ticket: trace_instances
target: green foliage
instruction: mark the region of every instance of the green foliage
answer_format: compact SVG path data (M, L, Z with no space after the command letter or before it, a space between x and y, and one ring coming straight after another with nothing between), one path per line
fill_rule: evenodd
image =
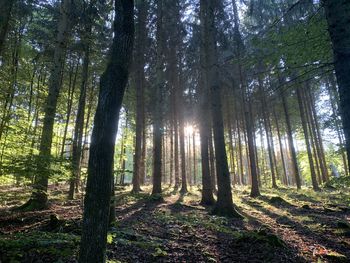
M342 188L350 188L350 176L341 176L339 177L333 177L327 182L324 185L325 188L341 189Z
M155 249L155 252L151 254L155 257L164 257L168 255L167 252L158 247Z
M50 258L50 262L53 257L56 261L64 259L70 258L76 254L80 238L74 235L61 233L35 232L29 233L21 233L10 236L0 235L0 253L1 257L0 260L4 262L31 262L31 260L40 258L44 260Z

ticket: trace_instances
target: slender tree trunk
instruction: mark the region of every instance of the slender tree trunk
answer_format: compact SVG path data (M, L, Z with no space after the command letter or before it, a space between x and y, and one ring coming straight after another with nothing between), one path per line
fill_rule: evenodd
M333 113L332 115L334 116L333 118L335 123L338 139L339 143L341 147L341 153L343 161L344 168L345 174L346 175L348 176L349 172L347 161L346 151L344 151L344 146L343 138L341 130L337 116L338 110L337 112L336 103L333 101L336 100L336 96L334 96L334 92L336 92L335 87L335 83L334 83L329 84L328 82L328 91L330 98L331 105Z
M126 148L125 143L127 135L126 136L127 120L126 118L125 125L123 132L121 144L120 159L120 179L119 183L120 185L124 185L125 183L125 168L126 164L125 160L126 152Z
M227 126L229 141L229 146L231 173L232 174L231 179L233 187L234 187L236 183L235 172L234 152L233 143L232 118L230 112L231 114L231 110L228 103L226 104L227 108L226 107L227 115Z
M316 145L317 149L318 157L320 161L322 174L322 179L325 183L329 180L329 176L326 161L324 150L323 142L321 134L320 129L319 123L315 107L315 102L313 96L311 93L310 89L307 89L306 94L308 101L309 109L313 122L315 136L317 143Z
M345 139L345 143L347 152L348 164L350 164L350 73L349 75L350 67L350 51L349 47L350 39L350 24L349 20L350 14L350 2L347 0L323 0L330 36L333 46L334 60L340 98L340 112L342 117Z
M61 76L65 58L65 54L68 37L70 26L70 16L71 0L63 0L61 7L61 15L58 26L58 30L54 55L52 72L50 76L48 97L47 95L44 111L45 113L39 151L39 161L37 166L38 168L33 188L31 199L21 208L26 209L41 209L46 207L48 199L47 195L48 181L50 170L51 149L53 134L54 122L58 98L61 86Z
M276 125L277 133L279 144L280 151L282 164L283 170L283 176L284 184L287 185L288 185L287 175L285 162L285 158L283 150L283 146L281 136L279 123L275 109L274 107L273 112L273 113L275 120Z
M146 174L145 167L146 157L147 145L146 128L146 124L145 109L143 105L143 120L142 139L142 149L141 156L140 169L141 183L144 184L145 184L146 180Z
M299 170L295 147L293 141L292 129L291 124L288 108L287 102L284 94L282 93L281 95L283 108L285 116L286 122L287 134L289 147L292 159L292 166L296 184L297 185L297 189L301 189L301 179Z
M192 146L193 162L193 184L196 185L197 183L197 163L196 150L196 146L195 131L193 131L192 138Z
M162 128L163 130L162 111L162 102L163 100L162 91L164 83L163 82L163 30L163 0L157 0L157 31L156 35L157 49L157 63L156 67L157 77L155 89L155 98L153 116L153 185L152 194L160 194L162 191L161 187L162 179L162 139L163 135Z
M183 194L188 192L187 188L187 184L186 165L185 144L184 125L184 118L182 110L180 113L179 125L180 145L181 166L181 188L180 192ZM180 99L180 95L182 97L182 91L181 94L179 94L179 101L182 101L182 99ZM182 105L178 108L181 109L183 108L183 105Z
M252 197L256 197L260 195L259 187L257 170L256 163L256 158L254 146L254 141L253 139L254 135L254 131L252 117L252 113L249 106L246 107L249 107L245 109L245 113L246 125L248 141L249 157L251 173L251 191L250 196ZM246 104L250 103L252 102L247 101ZM242 92L245 93L245 91Z
M78 108L75 123L74 134L73 138L72 159L72 176L70 180L70 186L68 198L73 200L74 196L74 192L76 192L80 189L78 187L80 179L80 172L81 168L80 165L81 161L84 126L85 109L87 90L87 84L89 76L90 50L90 45L89 36L92 31L92 25L93 21L92 14L93 2L91 2L87 8L86 12L85 31L83 34L82 38L84 42L84 55L82 71L82 81L80 87L80 93L79 97Z
M91 141L87 183L84 205L83 225L79 258L79 263L87 263L106 262L105 250L106 251L107 232L109 220L110 204L113 175L113 162L114 156L115 138L118 128L119 114L125 89L128 79L129 67L131 60L134 35L134 5L132 0L115 0L115 10L114 37L110 52L110 58L105 71L101 76L100 85L99 101L97 107Z
M259 132L260 136L261 154L261 174L263 175L264 183L267 184L266 172L265 169L265 156L264 143L263 134L262 121L259 121ZM261 186L260 184L259 186Z
M236 115L237 121L237 127L238 145L239 163L239 176L238 174L239 180L239 184L242 185L243 185L244 166L243 163L243 154L241 134L240 122L238 118L238 115ZM237 112L238 108L236 105L236 109L235 111Z
M66 148L66 141L68 132L68 128L70 123L71 115L72 111L73 101L75 91L77 76L78 75L79 61L81 59L78 59L76 64L75 71L74 70L74 62L72 68L70 72L69 81L68 95L67 104L66 115L65 126L62 141L60 157L62 159L64 155Z
M212 182L212 185L214 193L218 192L217 191L217 178L215 164L216 166L215 159L215 155L213 141L213 135L211 129L209 129L209 158L210 170L210 174Z
M201 28L200 58L200 79L199 102L199 121L200 143L201 162L202 178L202 190L201 205L212 205L215 203L213 195L213 184L210 171L210 167L209 163L210 159L209 154L209 145L211 142L209 117L209 110L208 105L210 102L209 92L207 82L207 69L205 61L206 57L205 49L208 43L205 40L205 28L208 26L207 21L204 16L206 11L203 7L201 2L200 14Z
M192 159L191 142L191 134L188 134L187 139L187 160L188 178L190 186L194 185L193 184L192 167Z
M10 84L7 91L0 124L0 141L1 141L3 134L7 134L7 126L11 118L12 109L16 92L17 86L18 70L20 54L20 50L22 39L23 32L22 26L20 26L16 31L14 47L13 47L11 59L12 65L10 72ZM0 159L2 163L2 158L0 158ZM3 146L5 147L5 142Z
M145 43L147 31L146 27L147 13L148 5L146 1L136 1L137 13L136 40L135 62L136 94L136 137L135 146L134 163L133 176L132 180L133 186L132 192L136 193L140 191L141 189L140 185L141 175L140 171L142 159L142 135L143 129L144 107L144 94L145 78L144 73L145 57Z
M264 127L266 135L268 152L270 164L270 169L272 177L272 188L277 188L276 178L275 171L275 167L274 158L275 158L273 149L274 145L273 144L271 132L269 122L269 117L267 113L266 105L266 99L263 87L262 81L259 76L259 87L260 95L262 99L261 101L262 103L262 116L263 114Z
M310 144L309 135L307 125L307 120L305 114L305 107L304 107L302 94L300 89L302 88L298 87L297 86L296 92L297 90L297 93L299 108L303 129L306 145L309 162L310 169L312 182L313 188L315 191L319 191L318 182L317 184L315 169L314 164L311 147Z
M170 127L170 172L169 185L172 185L174 181L174 177L173 179L174 173L174 132L173 134L174 126L174 114L173 107L171 107Z
M211 98L211 104L212 122L214 134L215 152L216 170L218 186L217 202L213 211L214 214L239 217L240 216L235 209L233 205L230 177L225 146L224 132L221 97L221 84L219 80L219 73L216 50L216 28L214 15L215 9L215 2L208 0L201 0L200 5L203 10L204 38L207 43L207 45L204 51L206 55L206 64L208 71L208 85Z
M177 102L176 95L174 94L174 118L174 152L175 176L175 187L174 185L175 190L179 188L180 183L179 174L179 137L178 130L179 132L178 123L178 115ZM175 93L175 89L174 92Z

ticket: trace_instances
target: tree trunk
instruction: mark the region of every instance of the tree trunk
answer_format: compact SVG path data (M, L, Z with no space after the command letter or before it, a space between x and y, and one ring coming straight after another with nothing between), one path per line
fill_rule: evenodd
M262 108L262 112L264 124L265 133L266 133L268 152L270 165L270 169L272 177L272 188L277 188L275 171L275 167L274 158L275 158L273 148L274 147L269 122L269 117L267 113L266 105L266 99L265 95L261 78L259 76L259 89L261 98Z
M254 146L254 131L252 117L252 113L250 107L246 105L245 112L246 125L248 144L249 153L249 157L251 173L251 191L250 195L251 197L255 197L260 196L260 192L259 187L257 170L256 163L256 158ZM245 104L250 104L251 102L244 99L246 102ZM243 94L247 91L243 90ZM242 86L245 85L242 82Z
M115 0L115 11L114 36L110 52L110 58L105 71L101 77L99 99L95 116L91 142L86 193L84 204L84 209L82 233L79 260L80 263L88 263L105 262L106 258L105 254L108 223L109 219L110 204L113 174L113 166L115 139L118 127L119 114L125 89L128 79L129 67L131 59L132 53L134 33L134 5L132 0Z
M180 183L179 176L179 137L178 130L179 132L178 121L178 116L177 101L175 93L176 93L175 88L174 91L174 97L173 101L174 105L174 155L175 175L175 187L174 185L175 190L179 188Z
M192 139L192 147L193 163L193 184L196 185L197 183L197 167L196 146L195 137L195 133L193 130Z
M295 180L297 187L297 189L301 189L301 180L296 153L296 152L293 141L292 129L290 119L287 102L284 94L282 93L281 95L283 108L285 116L286 122L287 134L289 147L291 155L292 161L293 172L294 174Z
M210 131L209 114L209 110L208 105L210 102L209 92L207 82L207 69L205 61L206 57L206 47L208 43L205 40L205 27L208 27L207 21L204 16L206 11L203 7L201 1L200 15L201 27L200 58L200 77L199 100L199 122L200 144L201 161L202 179L202 190L201 205L212 205L215 203L213 195L213 184L210 171L209 158L209 143L211 143L210 137L211 129Z
M340 126L338 122L337 113L338 112L335 101L337 96L333 96L336 91L335 83L332 83L334 81L330 81L331 83L327 83L329 96L330 96L330 100L333 114L331 115L335 116L333 118L335 123L338 139L341 149L340 148L343 161L344 171L345 171L345 175L348 176L349 172L347 161L346 152L344 149L343 134L342 134Z
M144 59L145 51L145 43L147 31L146 27L147 13L148 5L146 1L137 1L136 5L138 15L137 15L136 38L135 64L136 92L136 139L135 144L134 165L132 182L133 184L132 192L136 193L141 190L140 185L141 175L140 171L142 159L142 135L143 129L144 107L144 94L145 78L144 73L145 57Z
M0 142L4 134L7 135L7 127L11 119L11 114L17 87L17 83L19 63L20 53L19 55L21 45L22 33L20 28L16 30L15 42L13 49L11 53L11 61L12 63L10 73L10 84L6 93L4 105L2 111L2 116L0 124ZM2 162L2 156L0 159L0 167ZM3 150L5 147L5 141L3 144Z
M90 2L89 6L85 7L87 8L86 12L85 31L82 36L84 48L84 56L82 70L82 80L80 88L80 93L76 118L75 125L73 141L72 158L72 171L73 169L71 180L70 179L69 199L74 199L74 192L78 191L78 187L80 178L80 173L81 167L80 167L82 151L82 144L84 129L84 123L85 109L87 89L87 84L89 76L90 50L90 43L89 36L92 31L92 22L93 24L92 10L94 2Z
M192 155L191 140L192 142L191 134L188 134L187 139L187 165L188 175L188 179L190 186L193 186L192 166Z
M320 130L320 127L316 111L314 98L309 88L306 91L306 95L308 99L308 102L310 114L313 121L313 125L315 134L315 136L317 143L316 145L317 149L318 157L320 161L321 168L322 174L322 179L325 183L329 180L329 176L326 161L324 150L323 142Z
M53 66L49 82L49 86L48 97L47 95L44 111L45 115L44 118L41 138L39 150L39 161L37 166L38 168L33 187L33 190L31 198L23 207L23 209L41 209L46 207L48 199L47 195L48 181L50 173L51 145L52 145L54 122L58 99L61 86L61 76L65 58L65 54L70 25L70 18L71 0L63 0L61 7L61 15L58 26L58 31L56 40L56 44L54 52Z
M66 142L69 124L70 124L70 120L72 111L73 101L76 84L77 76L78 75L79 63L80 58L78 58L76 63L75 72L74 69L74 62L70 71L69 76L68 98L67 104L66 115L65 126L62 141L60 156L61 160L63 158L66 148Z
M218 186L217 202L212 213L219 215L239 217L240 216L233 206L230 177L225 146L224 132L221 97L221 86L218 67L216 49L216 29L214 13L215 11L215 2L208 0L200 0L200 6L203 10L204 39L207 43L206 47L204 51L206 56L206 64L208 72L208 85L211 98L211 112L214 135L216 170Z
M350 164L350 73L349 75L350 67L350 51L349 47L350 39L350 24L349 20L350 14L350 2L347 0L323 0L330 36L333 46L335 68L338 84L340 100L340 111L342 118L345 137L345 143L347 152L348 164Z
M217 191L217 178L215 164L215 155L213 141L213 134L210 128L209 129L209 158L210 170L210 174L212 182L212 185L214 193L218 192ZM211 116L210 112L206 117ZM211 119L210 122L211 123L212 123Z
M275 109L274 107L273 112L273 113L275 120L276 125L277 133L279 144L280 151L282 164L283 170L283 176L284 184L287 185L288 185L287 175L285 161L281 136L279 123Z
M305 108L303 103L303 99L300 88L301 87L297 87L296 91L297 93L298 102L301 119L304 134L307 151L309 162L310 169L312 182L313 188L315 191L319 191L318 183L317 183L315 170L310 142L309 137L307 125L307 122L305 114Z
M186 165L185 145L184 123L184 118L182 108L183 110L183 105L180 105L178 108L180 109L179 128L180 142L180 146L181 166L181 188L180 192L183 194L188 192L187 187ZM179 91L179 101L183 102L182 101L182 92L180 93Z
M153 118L153 185L152 194L160 194L162 191L161 187L162 181L162 139L163 135L162 106L163 98L162 91L164 83L163 82L163 39L163 0L157 0L157 31L156 35L157 49L157 64L156 66L157 78L155 86L155 90Z
M146 173L145 169L146 155L147 146L146 127L146 122L145 111L145 107L143 106L143 120L142 139L142 149L141 156L140 169L141 183L144 184L145 184L146 180Z

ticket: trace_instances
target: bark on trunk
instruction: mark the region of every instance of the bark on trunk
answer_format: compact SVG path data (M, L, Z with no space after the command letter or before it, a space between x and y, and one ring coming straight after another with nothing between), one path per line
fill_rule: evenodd
M238 217L240 216L233 206L233 204L230 177L225 146L224 132L221 97L221 86L218 67L216 49L216 29L214 11L215 13L215 2L208 0L201 0L200 5L203 10L204 39L207 43L206 49L204 51L206 55L206 64L208 72L208 85L211 98L211 108L212 122L214 134L215 152L216 170L218 186L217 202L213 211L214 214L234 217Z
M23 208L28 209L41 209L47 206L48 197L47 196L48 180L50 172L51 147L52 143L53 135L54 122L58 99L61 86L61 76L65 58L65 54L70 25L70 16L71 0L63 0L61 7L61 15L58 26L58 32L56 40L56 46L54 52L53 66L49 82L49 87L48 96L47 96L44 110L45 116L44 116L42 132L39 150L39 161L37 166L38 168L33 187L31 199L27 202Z
M89 77L90 51L91 44L89 38L92 31L93 15L92 9L95 1L91 1L89 5L85 6L86 10L85 23L85 29L82 35L83 42L84 46L84 56L82 70L82 81L80 87L80 91L77 114L75 122L74 136L73 138L72 161L72 171L73 169L71 180L70 179L69 199L74 199L74 193L79 191L78 184L79 186L80 177L82 149L84 129L85 107L86 103L87 89L87 85Z
M291 124L288 108L287 102L284 94L282 93L281 95L282 99L282 103L285 117L286 121L287 134L289 147L291 155L292 161L292 166L296 184L297 185L297 189L301 189L301 180L296 153L295 147L293 141L292 129Z
M134 34L134 5L132 0L115 0L115 8L114 37L110 52L110 57L105 72L101 75L100 86L99 99L97 107L91 141L87 183L84 205L83 225L79 258L79 263L93 263L106 261L105 251L110 208L111 195L113 172L113 166L115 139L118 127L119 114L126 85L128 80L129 66L131 60Z
M350 73L349 75L350 67L350 23L349 19L350 15L350 1L346 0L323 0L329 31L333 47L335 70L337 78L340 100L340 112L342 117L346 148L347 152L348 164L350 164Z
M162 97L163 81L163 40L163 0L157 0L157 40L157 63L156 67L157 77L155 89L155 98L153 116L153 185L152 194L160 194L162 191L161 187L162 183L162 139L163 135L162 108L163 95Z
M265 133L266 133L268 152L270 165L270 169L272 177L272 188L277 188L275 170L275 166L274 159L275 157L273 149L274 145L273 144L271 132L270 128L269 117L267 113L266 105L266 99L263 87L262 81L259 76L259 88L261 99L262 97L261 103L262 101L262 112L264 124Z
M145 43L147 31L146 26L147 15L147 11L148 5L146 1L138 1L136 5L138 12L137 18L136 35L135 67L136 89L136 130L135 134L136 136L135 147L133 176L132 181L133 185L132 192L136 193L141 191L140 183L141 179L141 175L140 171L142 159L142 134L143 130L144 118L144 94L145 78L144 73L145 57L144 59L145 51Z
M305 114L305 107L304 107L302 94L300 89L302 89L298 86L296 90L297 94L298 102L301 119L305 140L307 151L309 162L310 169L312 182L313 188L315 191L319 191L318 182L317 184L315 169L314 164L311 147L310 144L309 135L307 126L307 122Z
M210 131L209 118L209 109L208 107L210 98L207 83L207 69L205 61L205 50L207 44L204 37L205 36L204 32L208 22L204 19L205 11L202 4L200 10L201 30L200 63L201 67L200 72L199 109L199 121L200 143L201 162L202 178L202 190L201 205L212 205L215 203L213 195L213 184L210 171L209 158L209 143L211 143L210 137L209 135Z

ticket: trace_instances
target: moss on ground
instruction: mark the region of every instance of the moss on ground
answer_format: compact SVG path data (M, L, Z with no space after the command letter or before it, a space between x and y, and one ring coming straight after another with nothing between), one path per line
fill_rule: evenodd
M57 262L76 256L80 238L76 235L61 233L51 233L36 231L38 232L20 233L13 235L0 235L0 262L33 262L37 262L39 259L43 262Z

